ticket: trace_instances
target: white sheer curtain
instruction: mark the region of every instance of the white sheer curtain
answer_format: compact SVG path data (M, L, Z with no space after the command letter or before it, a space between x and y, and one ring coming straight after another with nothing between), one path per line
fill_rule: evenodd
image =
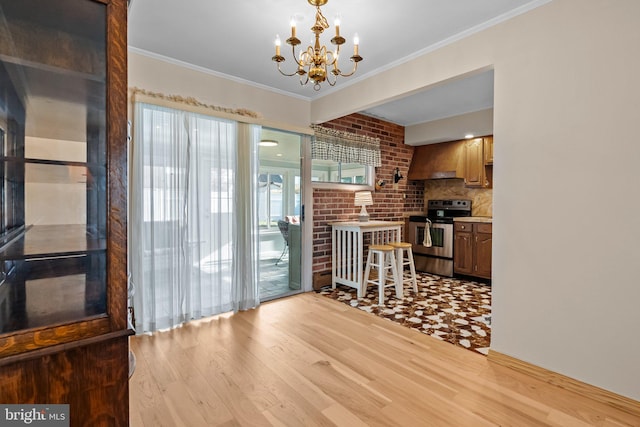
M258 144L260 137L260 127L241 123L238 126L238 136L236 178L236 193L241 196L234 198L236 215L233 222L234 248L233 254L234 264L233 276L235 282L247 284L252 282L252 286L235 286L234 311L252 308L259 304L259 269L258 265L259 257L259 239L257 195L258 160Z
M257 221L255 209L255 186L259 127L144 103L136 103L135 109L132 166L129 262L134 293L133 297L137 331L141 333L174 326L189 320L232 310L247 309L258 305L257 240Z

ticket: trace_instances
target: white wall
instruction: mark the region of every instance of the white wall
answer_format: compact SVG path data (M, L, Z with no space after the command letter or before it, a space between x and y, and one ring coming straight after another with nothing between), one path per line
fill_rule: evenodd
M501 58L496 68L495 93L495 130L494 165L494 215L497 221L495 246L496 282L495 334L492 345L496 350L635 399L640 401L640 280L637 267L640 256L640 224L637 213L640 209L637 168L640 161L640 144L634 141L640 115L640 57L637 53L640 45L640 3L636 0L567 0L552 3L521 23L513 22L510 27L515 33L521 25L535 33L535 37L521 37L522 52Z
M408 145L419 145L458 140L463 138L466 132L478 136L491 135L493 132L493 108L482 110L420 124L405 127L404 142Z
M639 183L640 144L636 135L640 113L640 24L640 0L556 0L532 11L314 102L312 106L312 123L329 120L462 74L493 66L495 79L494 128L494 237L492 349L640 401L640 274L637 266L640 259Z

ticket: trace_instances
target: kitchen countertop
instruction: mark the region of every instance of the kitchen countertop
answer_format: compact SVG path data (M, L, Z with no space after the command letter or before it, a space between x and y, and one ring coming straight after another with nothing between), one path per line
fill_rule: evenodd
M468 222L487 223L492 223L492 217L476 217L470 216L472 217L458 217L454 218L454 222Z
M336 221L328 222L328 225L333 226L344 226L348 227L353 226L365 229L367 228L384 227L403 226L405 222L401 221L372 220L366 221Z

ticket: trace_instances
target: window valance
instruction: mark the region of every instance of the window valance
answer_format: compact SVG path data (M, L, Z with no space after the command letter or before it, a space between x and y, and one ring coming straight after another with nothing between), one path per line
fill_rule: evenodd
M154 92L136 87L129 87L129 94L134 101L154 105L156 105L182 111L187 111L245 123L257 123L262 121L262 117L259 113L243 108L229 108L207 104L200 101L193 97L185 97L178 95L168 95L158 92Z
M312 159L327 160L344 163L354 163L377 167L381 166L380 141L381 139L339 130L331 129L316 125L311 125L314 132L314 136L312 140Z

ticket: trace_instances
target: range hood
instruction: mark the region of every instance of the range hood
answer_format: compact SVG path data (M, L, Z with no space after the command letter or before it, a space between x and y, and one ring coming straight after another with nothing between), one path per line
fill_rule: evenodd
M408 174L408 179L413 180L436 179L459 178L464 178L464 151L465 141L462 140L419 146L415 148Z

